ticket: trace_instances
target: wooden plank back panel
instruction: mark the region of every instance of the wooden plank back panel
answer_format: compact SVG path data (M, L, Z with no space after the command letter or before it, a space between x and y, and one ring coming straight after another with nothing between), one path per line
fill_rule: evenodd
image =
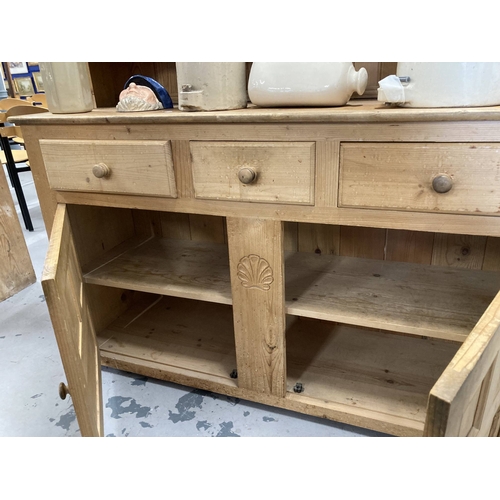
M459 267L471 269L481 269L483 265L486 243L486 237L481 236L442 234L435 235L432 257L432 265Z
M386 229L372 228L349 226L342 226L340 232L341 236L340 245L340 255L345 256L384 260L385 255Z
M385 259L389 261L393 261L414 263L430 265L432 259L434 239L434 233L429 233L413 231L399 230L387 230L387 238Z
M487 239L485 251L483 264L482 268L485 270L500 270L500 238L488 237Z
M127 80L132 76L138 74L149 76L157 81L164 86L175 104L177 103L178 95L177 88L175 62L89 62L89 66L95 97L97 107L114 107L118 102L120 92L122 91Z
M340 226L333 225L315 224L302 223L298 225L298 250L301 252L312 252L318 254L329 255L340 255Z
M224 243L226 239L225 221L224 217L189 214L191 239L194 241L201 241L219 243Z

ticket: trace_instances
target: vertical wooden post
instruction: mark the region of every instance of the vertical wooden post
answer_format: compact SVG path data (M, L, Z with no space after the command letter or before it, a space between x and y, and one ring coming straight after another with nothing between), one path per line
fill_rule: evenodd
M284 255L283 250L284 232L282 222L250 218L228 218L227 223L236 348L239 387L262 393L284 397L286 390L285 312L284 295Z

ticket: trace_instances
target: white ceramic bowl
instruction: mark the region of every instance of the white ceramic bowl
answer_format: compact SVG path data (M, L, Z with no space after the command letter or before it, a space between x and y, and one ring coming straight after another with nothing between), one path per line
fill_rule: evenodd
M249 75L248 94L251 101L255 105L264 107L295 106L341 106L346 104L355 91L360 95L364 93L367 83L368 77L366 69L355 70L353 63L349 62L292 63L288 62L254 62Z

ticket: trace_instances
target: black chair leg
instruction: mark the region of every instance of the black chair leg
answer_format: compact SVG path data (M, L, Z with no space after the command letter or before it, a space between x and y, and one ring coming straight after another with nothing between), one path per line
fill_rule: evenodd
M34 231L34 230L29 212L16 167L12 154L8 139L4 137L0 137L1 141L2 149L4 151L6 158L6 163L7 171L18 200L22 216L27 230L30 231Z

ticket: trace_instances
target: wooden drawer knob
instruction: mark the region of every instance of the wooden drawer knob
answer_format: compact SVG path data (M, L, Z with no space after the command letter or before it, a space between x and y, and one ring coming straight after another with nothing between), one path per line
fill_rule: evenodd
M111 173L111 169L105 164L103 163L99 163L94 166L92 170L94 176L98 178L105 178L109 177Z
M453 185L453 182L450 176L442 174L435 177L432 181L432 187L436 193L446 193L450 191Z
M59 395L62 400L65 400L68 394L69 394L69 390L67 386L62 382L59 385Z
M254 169L247 167L243 167L239 169L238 173L238 177L240 181L244 184L249 184L253 183L256 179L257 177L257 173Z

